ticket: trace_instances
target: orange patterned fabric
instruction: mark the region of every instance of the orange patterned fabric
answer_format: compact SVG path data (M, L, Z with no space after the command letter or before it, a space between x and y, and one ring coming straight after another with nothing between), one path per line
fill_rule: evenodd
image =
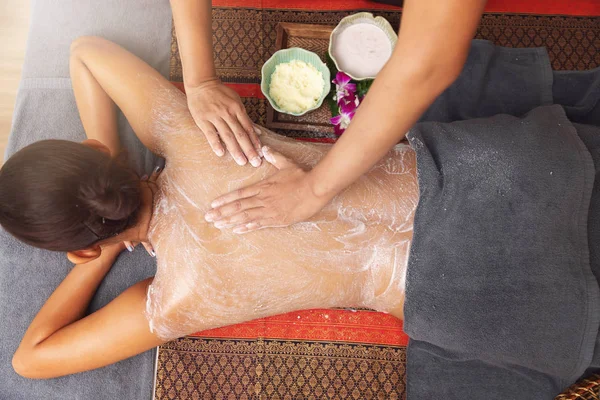
M402 346L407 346L408 338L402 330L402 321L390 315L366 310L340 310L336 309L322 310L317 309L294 312L253 321L247 323L205 331L192 336L210 338L229 338L252 339L262 338L304 340L314 340Z

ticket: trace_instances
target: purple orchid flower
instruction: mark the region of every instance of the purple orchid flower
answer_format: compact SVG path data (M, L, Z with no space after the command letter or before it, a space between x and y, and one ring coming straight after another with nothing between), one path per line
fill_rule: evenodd
M340 107L344 107L348 110L355 110L359 106L361 99L353 92L349 92L349 94L337 101L338 106Z
M332 82L336 85L336 93L335 98L339 105L343 101L348 97L353 98L349 101L354 102L355 95L356 89L356 84L350 83L351 79L348 75L343 72L338 71L335 78Z
M356 106L354 102L346 104L346 103L341 104L339 110L340 114L330 119L330 121L334 126L334 133L338 136L342 135L349 125L356 111Z

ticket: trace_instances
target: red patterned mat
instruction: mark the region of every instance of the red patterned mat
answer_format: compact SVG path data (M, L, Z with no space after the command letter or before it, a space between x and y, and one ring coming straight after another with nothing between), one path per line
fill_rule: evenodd
M156 399L324 399L400 399L404 397L407 336L402 331L402 322L391 316L370 311L328 310L310 310L282 315L204 332L168 343L158 349Z

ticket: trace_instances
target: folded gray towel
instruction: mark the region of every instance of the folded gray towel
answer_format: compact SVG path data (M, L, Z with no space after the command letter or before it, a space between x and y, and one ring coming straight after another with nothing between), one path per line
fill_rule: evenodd
M589 211L588 228L588 235L590 255L590 263L594 274L598 282L600 282L600 126L596 126L579 124L574 124L578 134L586 146L594 161L596 174ZM600 373L600 333L597 338L592 361L591 361L589 370L585 373Z
M404 328L411 338L408 356L408 399L458 398L550 399L579 378L590 365L600 322L598 284L591 270L588 246L588 213L595 175L592 157L559 105L536 108L521 119L505 115L446 124L426 122L417 125L407 136L416 153L421 198L415 215L414 234L408 265Z
M447 90L443 92L421 117L420 121L448 122L493 116L499 113L520 116L540 105L550 105L553 101L552 85L553 79L552 71L546 48L509 48L494 46L491 42L483 40L473 40L465 66L457 79ZM555 88L561 93L565 88L561 87Z
M562 105L564 107L568 117L572 122L600 126L600 67L591 70L583 71L553 71L553 85L552 87L554 103Z
M60 2L35 0L32 4L31 25L22 81L17 98L13 121L13 128L7 152L8 156L32 142L49 138L83 140L85 136L76 107L69 78L68 65L69 47L72 40L83 35L99 35L112 40L131 50L166 76L169 68L171 29L171 13L168 1L136 0L113 0L97 1L65 0ZM31 320L52 292L70 270L70 265L63 254L34 249L16 241L0 228L0 398L10 400L28 399L143 400L152 398L155 350L101 369L57 379L38 381L21 378L12 371L11 358ZM106 304L131 285L154 274L155 262L143 249L136 249L135 253L122 255L101 285L90 306L91 312ZM139 171L151 171L158 161L137 139L125 119L120 115L119 128L124 146L129 150L131 161Z

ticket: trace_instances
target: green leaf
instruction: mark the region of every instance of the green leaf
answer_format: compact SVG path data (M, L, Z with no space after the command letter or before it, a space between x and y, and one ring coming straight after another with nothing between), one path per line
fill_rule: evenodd
M366 79L368 80L359 81L355 84L357 84L357 95L360 97L364 97L367 93L371 86L374 80L370 79Z
M326 57L325 55L326 60L326 64L330 71L332 79L333 78L334 78L338 71L329 53L330 52L326 52Z
M327 100L331 111L332 117L339 115L339 108L336 101L334 97L336 93L336 89L334 84L332 84ZM331 57L327 51L326 54L326 64L330 71L330 76L334 79L338 71Z
M332 116L333 117L339 115L339 108L336 101L333 98L333 96L329 96L328 98L328 102Z

